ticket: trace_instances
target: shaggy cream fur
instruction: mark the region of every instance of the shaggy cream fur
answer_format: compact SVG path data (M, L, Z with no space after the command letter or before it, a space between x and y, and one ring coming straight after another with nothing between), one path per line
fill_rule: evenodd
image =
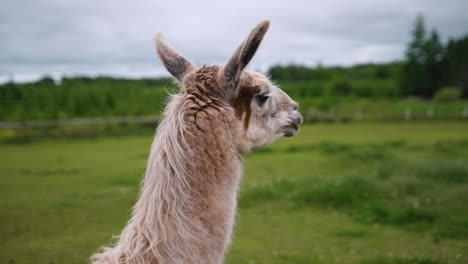
M172 95L167 105L153 142L139 198L133 209L132 216L113 247L106 247L91 257L92 263L111 264L121 263L136 264L150 263L167 264L219 264L223 262L224 254L230 242L236 209L236 201L242 166L240 154L269 143L282 136L293 136L303 119L297 110L297 104L280 89L271 83L269 79L260 73L243 71L245 67L253 56L269 26L269 21L264 21L255 28L224 67L215 65L196 68L164 43L160 35L157 39L157 51L162 61L171 74L181 82L180 94Z

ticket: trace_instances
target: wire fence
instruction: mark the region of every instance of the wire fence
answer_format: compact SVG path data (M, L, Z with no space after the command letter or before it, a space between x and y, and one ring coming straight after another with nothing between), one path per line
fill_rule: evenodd
M0 121L0 128L39 128L69 126L89 125L112 124L148 124L153 123L157 124L160 120L160 116L120 116L116 117L106 117L84 118L80 118L53 120L39 120L17 121ZM415 110L409 107L400 113L368 113L360 108L356 108L354 115L352 115L347 119L354 121L367 121L371 120L375 121L392 120L416 120L425 119L429 120L434 119L463 119L468 120L468 106L465 106L461 112L458 115L454 113L439 115L437 110L431 107L427 108L424 113L413 111ZM306 122L324 122L332 120L339 120L341 115L333 112L307 112L303 113Z

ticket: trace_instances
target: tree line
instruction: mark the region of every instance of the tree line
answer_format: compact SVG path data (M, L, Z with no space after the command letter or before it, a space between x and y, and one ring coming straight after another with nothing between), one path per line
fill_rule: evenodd
M427 32L423 17L419 16L415 22L403 61L377 64L364 64L347 67L318 65L314 68L300 65L275 65L269 69L268 74L289 94L306 107L320 98L329 105L332 99L349 100L356 98L401 98L410 96L427 99L436 98L455 100L461 97L468 98L468 35L442 43L436 29ZM38 81L29 83L18 83L10 82L0 85L0 120L27 120L60 119L78 117L159 115L168 93L178 90L169 78L131 80L127 79L104 77L91 78L87 77L64 78L58 83L48 76Z
M136 116L147 115L158 115L168 94L174 92L175 86L172 80L168 78L135 80L104 77L91 78L85 77L63 78L59 84L52 79L47 77L36 82L30 83L19 83L9 82L0 86L0 120L29 120L62 119L78 117Z
M412 96L430 99L436 96L439 91L442 96L450 92L452 97L468 97L468 34L458 39L451 38L445 45L441 42L438 31L434 29L428 32L425 25L423 16L418 16L414 25L411 35L411 40L407 45L404 61L381 64L367 64L348 67L324 67L320 65L316 67L308 67L299 65L275 66L269 69L269 74L276 80L292 82L300 81L328 82L328 92L333 95L345 95L370 96L374 95L385 96ZM382 80L391 80L391 84L382 85ZM362 80L367 80L366 84L362 84ZM327 94L325 90L318 93Z

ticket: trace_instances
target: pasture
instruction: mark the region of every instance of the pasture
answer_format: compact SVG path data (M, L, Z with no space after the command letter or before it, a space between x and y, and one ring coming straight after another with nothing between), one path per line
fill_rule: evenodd
M397 263L413 264L468 263L468 122L419 121L410 122L329 124L304 125L296 137L282 139L271 145L245 155L243 180L239 198L239 207L232 244L225 263L271 263L275 264L336 263L390 264ZM75 139L49 139L20 144L4 143L0 144L0 263L86 263L89 256L101 246L111 242L111 236L119 233L128 219L131 207L136 200L152 138L152 132L129 136L112 136Z

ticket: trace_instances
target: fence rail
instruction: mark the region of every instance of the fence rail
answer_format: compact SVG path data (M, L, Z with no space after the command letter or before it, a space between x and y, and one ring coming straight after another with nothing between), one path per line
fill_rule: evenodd
M410 107L404 109L404 111L388 113L386 112L381 113L367 112L360 108L355 109L354 117L340 113L313 111L306 111L303 113L305 122L325 122L344 119L357 121L372 120L376 121L395 120L420 120L425 119L429 120L436 119L447 119L445 120L461 119L468 120L468 106L465 106L461 112L457 113L446 113L441 115L432 107L427 108L424 112L416 112ZM0 129L5 128L31 128L86 125L138 123L142 124L157 123L161 120L159 116L122 116L118 117L107 117L85 118L79 118L55 120L40 120L18 121L0 121Z
M0 121L0 128L28 128L47 127L75 125L85 125L108 124L137 123L157 123L161 117L158 116L127 116L123 117L111 117L105 118L101 117L93 118L80 118L57 120L41 120L19 121Z

